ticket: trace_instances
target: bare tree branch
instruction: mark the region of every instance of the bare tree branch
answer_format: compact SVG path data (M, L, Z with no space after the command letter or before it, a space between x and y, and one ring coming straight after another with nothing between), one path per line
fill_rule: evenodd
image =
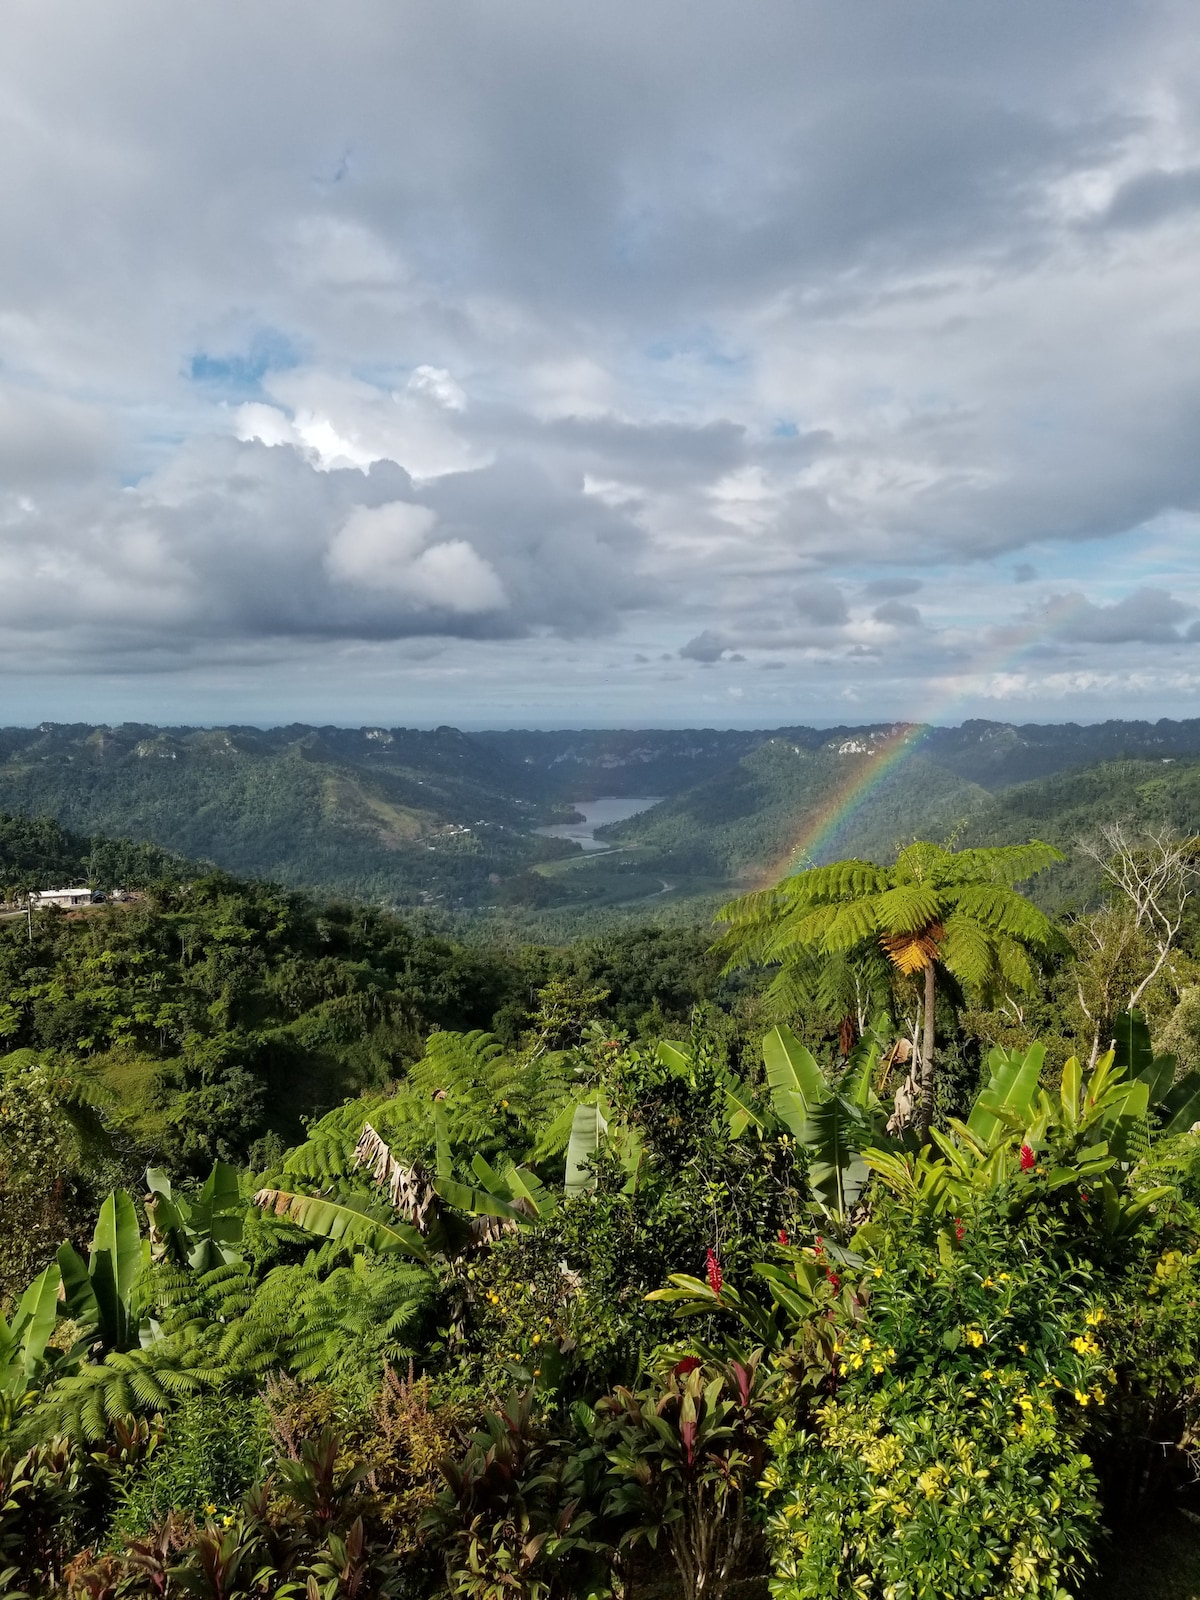
M1134 929L1146 933L1156 953L1152 966L1130 994L1127 1008L1131 1010L1164 967L1180 928L1186 906L1200 875L1200 838L1181 836L1165 825L1136 835L1119 821L1103 825L1097 837L1079 842L1079 849L1099 866L1106 879L1123 897L1132 911Z

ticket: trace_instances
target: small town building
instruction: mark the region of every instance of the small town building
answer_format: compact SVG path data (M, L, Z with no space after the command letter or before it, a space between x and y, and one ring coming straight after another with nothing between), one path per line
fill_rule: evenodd
M30 897L35 908L53 905L68 909L83 905L90 905L93 901L93 892L88 886L36 891Z

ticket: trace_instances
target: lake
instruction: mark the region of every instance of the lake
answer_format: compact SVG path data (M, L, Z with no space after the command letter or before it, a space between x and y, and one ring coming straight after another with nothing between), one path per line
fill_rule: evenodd
M595 839L594 830L599 827L626 819L659 803L662 797L602 797L592 800L570 802L574 810L582 815L584 821L539 827L531 830L541 836L570 840L579 844L585 852L599 852L612 848L608 843Z

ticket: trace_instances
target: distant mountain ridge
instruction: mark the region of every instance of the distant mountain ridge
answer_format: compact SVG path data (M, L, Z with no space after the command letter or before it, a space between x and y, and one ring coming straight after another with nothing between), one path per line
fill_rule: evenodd
M190 859L211 861L230 872L384 904L515 917L532 931L603 915L675 914L785 866L819 833L821 858L852 854L884 856L913 835L990 839L1075 827L1085 790L1084 812L1108 802L1147 807L1146 794L1171 794L1170 810L1200 828L1185 770L1200 759L1200 720L1023 726L975 719L955 729L892 724L761 730L495 730L311 726L207 728L44 723L36 728L0 728L0 811L49 817L82 835L143 839ZM600 832L610 851L584 859L573 845L531 831L568 815L570 802L645 795L665 797L658 806ZM876 753L899 734L912 746L897 760ZM1069 774L1101 771L1096 781L1072 783ZM856 802L839 811L838 796L853 792Z

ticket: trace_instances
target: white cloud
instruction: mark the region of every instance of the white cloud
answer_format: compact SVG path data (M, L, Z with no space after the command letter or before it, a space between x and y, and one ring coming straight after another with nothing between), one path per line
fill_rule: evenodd
M374 508L356 507L333 538L325 562L334 580L394 592L414 607L467 615L501 609L508 603L497 573L465 539L429 543L429 539L437 523L436 515L426 507L397 500Z
M559 694L535 648L580 648L623 629L622 666L579 681L591 717L619 705L635 651L673 657L684 696L735 649L804 663L808 716L854 692L865 713L918 714L945 677L975 684L978 654L1033 627L1072 670L1043 677L1063 706L1131 703L1106 683L1113 649L1146 714L1182 707L1188 625L1200 598L1195 562L1200 375L1182 355L1200 335L1194 268L1200 240L1199 12L1176 1L948 8L938 0L862 9L809 0L754 14L725 0L565 11L546 0L467 1L461 14L394 0L353 0L335 16L311 0L221 1L170 16L149 0L15 8L0 63L0 182L7 232L0 272L0 658L87 676L101 657L154 672L164 651L309 653L314 625L342 650L441 634L482 650L519 705ZM67 603L87 620L47 643L30 632ZM794 686L758 673L764 714ZM339 657L346 716L356 715L353 658ZM1069 616L1054 598L1084 588Z

